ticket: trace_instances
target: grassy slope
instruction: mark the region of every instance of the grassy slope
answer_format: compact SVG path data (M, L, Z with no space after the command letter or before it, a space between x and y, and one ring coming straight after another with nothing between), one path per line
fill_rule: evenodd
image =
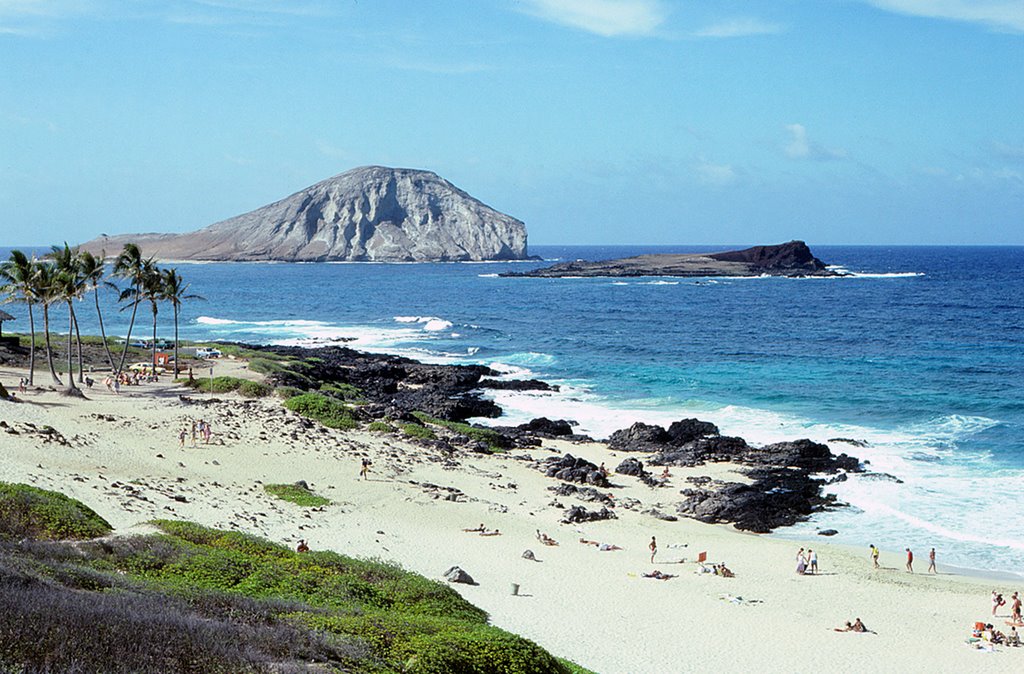
M475 674L561 674L587 671L555 658L531 642L488 625L486 615L447 586L382 562L355 559L329 552L298 553L256 537L215 530L186 522L158 521L162 534L84 542L0 541L0 671L211 672L385 672ZM47 538L66 526L58 516L38 533ZM61 495L43 491L41 498L64 504Z

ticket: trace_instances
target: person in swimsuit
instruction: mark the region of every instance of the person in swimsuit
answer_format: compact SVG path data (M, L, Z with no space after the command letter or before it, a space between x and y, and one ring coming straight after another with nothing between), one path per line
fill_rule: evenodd
M937 574L936 563L935 565L936 552L934 546L929 553L929 563L928 572Z
M870 553L873 564L873 568L879 568L879 556L880 550L872 544L870 546Z
M652 564L654 561L654 559L657 552L657 544L655 536L652 536L651 540L649 544L649 548L651 552L650 561Z
M906 548L907 557L906 564L906 568L909 573L913 573L913 553L910 548Z

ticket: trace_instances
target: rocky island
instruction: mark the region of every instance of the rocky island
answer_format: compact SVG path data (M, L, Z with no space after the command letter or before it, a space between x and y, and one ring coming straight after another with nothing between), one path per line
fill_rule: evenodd
M292 262L347 261L404 262L514 260L527 258L527 232L523 222L489 207L431 171L369 166L356 168L323 181L276 202L193 232L178 234L131 234L99 237L80 246L94 254L119 251L126 242L134 243L159 260L233 261L288 261Z
M794 277L817 276L838 276L842 274L828 269L825 263L815 257L804 241L791 241L785 244L757 246L742 250L700 254L655 254L601 261L587 261L581 260L560 263L547 267L524 272L507 272L501 276L554 278L563 277L648 277L652 276L693 277L721 276L732 277L748 277L765 275Z

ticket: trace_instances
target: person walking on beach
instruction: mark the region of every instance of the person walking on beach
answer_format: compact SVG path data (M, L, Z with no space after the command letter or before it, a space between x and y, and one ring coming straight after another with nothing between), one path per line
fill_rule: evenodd
M371 463L369 459L364 457L361 464L360 475L364 480L368 480L368 475L370 468Z
M817 574L818 568L818 564L817 553L810 549L808 549L809 569L810 574Z
M906 568L909 573L913 573L913 553L910 548L906 548L907 557L906 562Z
M937 574L936 564L935 562L936 556L936 552L934 546L929 553L929 563L928 572L930 573Z
M796 572L802 576L806 571L807 566L807 562L806 557L804 552L804 548L801 547L798 552L796 559L797 563Z
M879 549L871 543L870 548L870 554L873 564L873 568L878 569L880 565L879 564Z
M651 553L650 557L650 561L653 565L655 557L657 551L657 546L656 537L652 536L649 546Z
M193 419L191 427L191 447L195 448L197 444L197 424Z
M187 430L183 427L179 433L179 445L182 449L184 447L186 436L187 438Z
M1022 601L1018 592L1014 592L1011 597L1011 622L1018 623L1022 622Z

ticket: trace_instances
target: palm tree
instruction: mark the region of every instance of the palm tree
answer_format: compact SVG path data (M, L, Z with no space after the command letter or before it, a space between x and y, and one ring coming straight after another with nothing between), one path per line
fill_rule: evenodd
M42 306L44 322L44 337L47 362L53 380L56 385L63 385L54 368L53 357L50 339L49 320L49 305L59 300L59 294L57 288L57 272L54 264L48 260L34 260L35 269L32 275L32 293Z
M30 343L28 385L34 384L35 342L33 305L36 299L33 293L33 276L35 272L34 261L29 259L22 250L12 250L9 259L0 266L0 279L3 283L3 289L9 296L7 301L21 301L27 304L30 326Z
M202 296L187 293L191 284L185 284L182 278L177 272L176 268L163 270L162 299L169 302L172 306L174 315L174 375L176 379L179 373L178 360L179 330L179 314L182 303L187 300L205 300Z
M163 277L160 269L150 259L145 262L145 274L142 286L143 297L151 304L153 327L151 346L151 363L155 373L156 360L157 326L158 304L163 298Z
M85 286L85 280L81 273L77 248L72 250L66 242L63 247L53 246L49 257L53 260L56 272L54 280L54 300L65 302L68 309L69 331L67 340L68 382L68 393L77 391L72 359L73 355L72 342L73 335L78 332L73 303L80 298ZM79 381L83 380L82 351L81 339L79 333L77 342L78 352Z
M152 267L152 258L144 260L137 245L133 243L127 243L116 259L114 265L114 275L125 278L131 283L131 287L122 291L119 297L119 301L132 300L132 313L123 351L115 375L123 370L130 343L131 334L135 321L138 305L143 298L142 288L144 280L147 274L147 266Z
M97 257L87 251L82 251L79 256L79 264L81 273L85 282L92 287L102 340L109 365L112 371L114 370L114 363L106 337L99 299L99 288L101 284L116 291L117 287L109 281L104 281L105 272L104 253Z

